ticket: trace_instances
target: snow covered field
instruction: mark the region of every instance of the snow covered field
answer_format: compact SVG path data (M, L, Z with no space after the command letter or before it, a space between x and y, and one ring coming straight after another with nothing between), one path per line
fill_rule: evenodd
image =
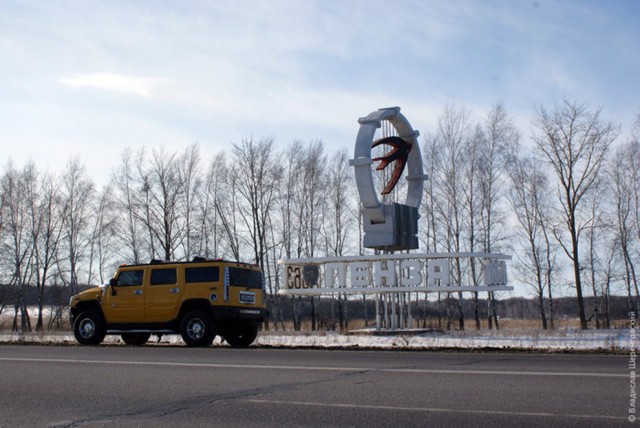
M492 349L552 352L582 351L627 353L637 349L635 333L627 328L615 330L558 330L549 332L526 330L476 331L454 332L397 332L386 334L379 332L369 331L346 335L333 333L267 332L260 333L254 345L269 347L353 349L440 350L451 350L460 349L473 350ZM77 344L71 333L20 334L5 332L0 334L0 343L49 344ZM159 344L155 335L150 338L149 345L153 346L182 345L182 341L178 335L163 336ZM113 345L122 344L119 336L107 336L104 343ZM228 346L217 338L212 346Z

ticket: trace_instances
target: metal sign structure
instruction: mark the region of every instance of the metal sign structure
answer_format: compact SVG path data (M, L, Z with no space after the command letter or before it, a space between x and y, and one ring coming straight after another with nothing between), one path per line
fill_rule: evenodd
M421 293L490 292L514 290L508 284L506 260L511 260L510 256L493 253L448 253L426 254L392 252L418 249L418 210L422 199L424 176L417 132L411 126L398 107L380 109L359 120L360 127L356 140L354 156L349 165L353 166L361 207L363 230L363 246L385 253L373 255L279 260L278 263L284 267L285 287L278 294L293 296L372 295L384 310L376 313L376 328L411 328L411 299ZM374 174L392 166L381 191L382 203L378 196ZM404 201L399 201L394 190L406 168L406 188ZM388 146L392 149L382 156L372 156L372 148ZM376 139L380 128L385 131L381 138Z
M279 260L279 264L283 265L285 274L285 287L279 294L287 295L376 294L434 292L444 293L459 292L481 292L510 291L514 289L507 285L508 281L506 263L511 257L506 255L491 253L451 253L425 254L398 254Z

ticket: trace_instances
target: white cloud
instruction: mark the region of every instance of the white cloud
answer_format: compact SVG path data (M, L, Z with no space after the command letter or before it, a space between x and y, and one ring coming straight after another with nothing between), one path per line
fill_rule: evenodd
M195 2L186 6L180 2L82 2L62 2L53 6L46 2L18 2L0 12L0 142L14 160L33 156L38 163L52 164L54 151L65 159L72 153L94 157L100 171L108 171L118 156L94 156L96 148L117 153L121 148L165 144L169 149L198 141L214 150L248 135L274 135L283 145L294 139L310 140L317 138L340 147L351 147L358 129L357 119L378 108L397 105L423 137L435 130L443 106L448 102L468 108L479 121L496 101L502 101L525 137L530 133L529 120L536 106L550 106L564 96L601 107L614 118L630 124L637 113L637 79L627 70L634 70L633 42L638 34L630 12L626 24L611 6L514 4L508 7L464 1L449 3L406 1L355 0L351 2L296 1L292 0ZM86 96L89 91L118 95L114 98Z
M97 74L75 75L68 78L63 78L59 80L63 84L74 87L85 87L114 92L118 92L146 97L152 97L155 90L159 84L167 82L167 79L156 78L152 77L138 77L128 76L106 73L99 73Z

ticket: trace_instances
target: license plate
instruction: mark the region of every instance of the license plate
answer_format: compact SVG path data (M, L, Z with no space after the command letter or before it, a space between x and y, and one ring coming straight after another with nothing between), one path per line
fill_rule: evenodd
M248 304L255 304L255 293L251 292L240 292L239 295L239 299L241 303Z

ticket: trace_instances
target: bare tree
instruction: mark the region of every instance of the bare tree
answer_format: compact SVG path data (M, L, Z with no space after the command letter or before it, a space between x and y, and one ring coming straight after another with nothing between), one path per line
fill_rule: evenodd
M440 153L435 136L425 138L425 143L422 153L424 154L423 159L424 170L429 179L425 181L424 195L421 206L421 223L419 237L424 246L426 252L438 252L440 248L442 239L442 223L439 219L439 208L443 203L440 199L440 193L437 186L438 176L439 170L437 166L439 162ZM442 317L443 313L441 293L437 293L437 299L438 329L442 329ZM429 293L425 293L425 297L423 300L423 312L426 316L423 320L423 328L428 324L426 318Z
M139 213L142 198L141 194L142 189L139 185L136 178L136 171L131 151L127 149L123 153L121 157L121 163L114 171L112 175L111 184L114 191L114 203L118 214L118 221L115 226L117 235L121 244L119 249L119 253L124 256L126 260L132 263L140 263L142 254L142 217Z
M177 155L166 152L164 148L152 150L148 165L141 157L138 168L138 177L142 192L142 211L137 214L144 224L149 234L149 245L152 259L156 257L156 243L160 247L159 255L166 260L171 260L175 258L176 248L182 237L184 231L180 226L180 221L185 214L178 209L179 201L183 194L184 186L179 175Z
M330 159L326 173L329 192L327 199L327 215L324 222L324 238L326 245L325 253L330 256L343 256L347 248L350 226L353 220L349 213L349 203L351 194L349 190L352 180L351 169L348 163L348 156L346 151L342 150L335 153ZM348 296L338 294L338 321L340 329L344 330L348 328Z
M197 200L196 206L198 211L197 218L198 225L196 229L198 237L197 253L203 256L216 258L220 257L223 251L221 245L222 240L220 236L222 232L217 206L222 193L222 189L224 180L224 171L226 170L224 153L220 153L214 157L210 163L209 167L200 191L195 193Z
M469 252L475 252L476 248L480 241L478 227L480 220L481 205L480 190L481 184L478 179L479 173L480 154L482 149L484 137L480 126L476 126L475 132L466 139L464 150L465 152L463 170L463 178L466 185L462 187L463 200L461 201L465 209L465 224ZM474 304L474 316L475 326L477 330L481 329L479 294L477 291L472 293ZM471 274L471 278L474 286L479 286L479 279L476 267L475 259L470 260Z
M321 140L311 143L303 149L301 167L301 188L298 194L298 210L297 215L298 223L298 257L314 257L319 245L320 234L320 222L324 214L324 206L326 190L325 177L326 158ZM308 299L311 305L311 330L317 330L316 303L316 298L310 295Z
M105 186L96 199L96 204L92 221L92 229L89 252L88 280L90 284L103 284L107 281L105 275L111 267L109 264L115 254L117 249L116 238L116 227L117 219L115 215L113 196L113 191L111 186Z
M328 206L328 212L323 225L324 233L324 238L326 245L326 254L332 256L344 256L347 245L350 227L353 221L349 208L350 201L354 198L353 192L349 190L354 187L352 181L353 179L351 170L348 163L348 155L346 151L342 150L333 154L328 163L328 167L326 171L327 176L326 180L328 192L327 200Z
M499 231L504 229L504 213L500 210L502 198L504 194L505 171L508 157L507 153L509 148L518 144L520 136L507 112L501 103L496 103L488 114L483 125L483 144L480 149L479 170L478 180L480 188L481 208L480 212L482 233L482 246L484 252L492 252L496 243L503 239ZM499 329L499 320L496 309L494 292L490 292L488 312L489 328L494 326Z
M636 263L639 255L633 253L634 243L640 241L639 225L634 217L637 217L638 205L637 193L640 186L640 143L636 140L618 147L612 160L608 176L609 193L613 208L613 216L612 223L614 234L624 265L624 279L627 291L629 311L635 310L634 299L639 297L638 281L636 271Z
M301 199L300 208L300 231L303 238L303 249L301 253L308 257L314 257L319 245L319 240L321 236L320 229L320 221L323 217L324 204L327 186L325 173L326 165L326 157L321 140L309 144L303 151L302 178L302 187L299 195Z
M292 258L295 250L296 258L298 255L297 248L300 247L298 243L300 239L295 214L296 197L300 190L302 172L300 168L302 155L302 144L298 139L289 145L282 155L282 179L277 201L279 223L278 227L279 231L279 243L282 248L281 253L286 258ZM293 295L290 300L292 307L294 330L300 330L300 312L299 303L301 299ZM278 317L282 317L281 308L278 308Z
M532 158L513 156L510 163L511 167L509 171L511 182L508 195L518 225L515 236L524 251L514 248L516 256L516 269L521 272L524 282L533 285L538 303L540 318L544 330L548 329L548 314L545 303L545 290L549 290L550 284L546 278L551 276L551 270L547 268L546 260L550 260L553 256L547 253L550 249L545 239L544 229L549 211L548 182L545 173ZM514 154L518 152L519 148L515 147Z
M434 151L437 155L433 160L435 164L433 180L435 189L438 193L438 199L440 203L436 206L438 217L443 225L444 250L448 252L461 252L463 247L463 238L465 215L465 206L459 202L463 200L465 187L469 184L464 179L465 165L468 161L466 148L470 137L470 121L468 113L463 109L457 109L452 106L446 106L438 122L438 130L428 143L434 147ZM459 292L457 301L448 293L447 318L447 327L451 329L451 304L455 303L458 316L458 326L460 330L464 330L463 294ZM462 268L459 258L454 261L453 276L459 281L462 277Z
M45 290L52 275L51 271L55 263L63 229L63 220L66 216L63 206L57 180L54 176L46 175L35 185L39 186L39 197L32 199L29 208L32 219L32 238L34 246L36 285L38 296L38 311L36 327L36 331L42 331L44 327L43 312L45 304Z
M223 186L216 192L215 199L215 207L221 226L221 239L225 241L234 260L241 260L242 247L242 236L240 228L241 219L237 214L240 209L240 204L239 195L237 188L241 179L233 170L231 166L226 164L223 156L217 159L218 164L216 167L221 174Z
M633 212L635 220L636 237L640 240L640 164L636 163L631 167L635 178L632 183L633 189L633 205L634 207ZM635 119L633 144L636 148L633 150L636 157L640 156L640 134L640 112Z
M301 165L302 163L302 143L298 140L292 142L283 154L283 160L282 183L280 193L279 191L278 205L280 209L282 244L284 249L284 253L287 258L298 257L301 249L298 223L296 220L296 205L298 202L297 196L300 192L302 177Z
M2 211L4 238L1 249L3 257L8 257L7 264L10 270L10 287L16 291L16 296L14 306L14 317L12 331L31 331L31 323L25 300L27 288L32 278L34 250L30 228L32 226L29 214L29 207L35 195L33 191L32 184L36 178L37 172L33 163L29 163L22 171L18 171L9 163L1 182Z
M267 248L267 233L268 219L272 212L275 198L279 184L282 169L274 147L274 142L272 138L266 138L256 142L252 138L243 140L239 145L233 144L230 173L235 180L235 190L242 202L239 207L238 213L245 225L253 253L253 259L261 268L265 269L265 255Z
M191 259L194 255L195 242L200 238L195 232L195 226L194 222L196 207L197 195L201 190L202 182L199 164L200 160L199 147L195 144L185 150L185 152L178 158L177 169L180 185L183 190L178 201L178 206L182 214L182 233L181 233L183 252L183 256L187 259Z
M62 179L62 195L65 215L64 230L65 255L59 261L59 267L62 272L67 272L68 276L63 277L69 287L72 294L77 293L80 282L79 276L87 250L91 242L90 224L93 213L92 211L95 193L93 181L87 176L85 167L78 158L73 158L68 161ZM60 263L63 259L65 263Z
M585 105L580 105L565 100L563 104L550 112L541 107L537 112L534 120L535 132L533 138L539 151L551 166L557 178L558 196L562 214L562 226L558 229L557 238L566 254L572 262L581 329L588 329L583 296L579 245L581 232L588 222L581 216L584 198L592 188L611 145L618 134L612 123L602 123L599 110L592 114ZM565 231L569 236L570 242L566 243L562 235Z
M587 283L591 285L594 300L593 315L588 318L588 320L595 319L595 323L596 329L601 328L601 310L603 287L598 287L600 272L604 271L603 260L600 250L607 249L603 242L604 236L600 233L605 227L604 220L603 205L601 201L605 199L604 189L600 181L594 182L593 191L586 200L588 204L590 215L588 226L585 231L587 247L588 247L586 264L588 273Z

